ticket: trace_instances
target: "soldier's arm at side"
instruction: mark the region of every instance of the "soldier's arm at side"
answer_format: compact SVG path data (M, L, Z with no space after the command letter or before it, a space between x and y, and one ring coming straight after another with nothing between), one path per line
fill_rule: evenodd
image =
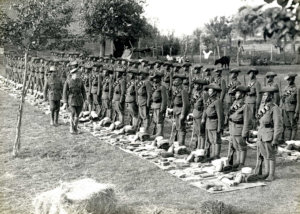
M223 110L222 105L220 99L218 99L215 103L215 107L218 119L218 126L217 131L220 132L223 128Z
M121 81L121 94L120 101L122 104L125 100L126 87L126 83L124 79L122 80Z
M68 102L68 92L69 88L68 81L65 81L64 87L63 90L63 102L66 103Z
M223 102L225 96L226 90L226 83L224 79L221 81L221 89L222 89L220 97L221 101Z
M165 113L167 106L167 92L165 87L163 86L161 86L161 94L162 98L161 105L161 112Z
M147 107L150 107L151 93L151 85L149 81L146 81L145 85L146 85L147 99Z
M102 79L100 75L98 77L97 93L97 96L99 96L101 91Z
M81 80L81 91L84 101L87 99L85 88L83 83ZM91 87L90 86L90 88L91 88Z
M43 92L44 98L44 100L47 100L48 86L48 81L46 81L45 84Z
M279 140L282 134L283 130L283 121L280 109L278 106L274 106L276 107L273 107L273 119L274 129L274 133L272 145L277 144L278 144L278 140Z
M256 115L259 108L261 102L261 98L262 96L260 92L261 90L261 85L257 80L256 87L256 111L255 113Z
M249 135L250 125L249 127L250 123L252 114L253 115L251 111L251 110L247 104L245 104L243 111L243 119L244 125L243 123L242 137L248 137Z
M279 92L280 94L279 90L280 92L278 84L275 84L275 86L278 90L278 92L274 94L274 98L275 104L279 106L280 104L280 96Z
M295 116L299 117L300 109L300 88L298 88L296 92L296 102L297 102L295 110Z
M183 106L181 112L181 117L186 117L188 113L189 109L189 96L187 91L185 90L183 90L182 93L182 100Z

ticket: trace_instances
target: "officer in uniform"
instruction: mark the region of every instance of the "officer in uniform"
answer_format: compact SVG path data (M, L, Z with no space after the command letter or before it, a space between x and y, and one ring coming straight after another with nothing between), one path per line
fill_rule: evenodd
M136 87L137 93L137 100L139 116L139 119L141 123L143 128L145 128L145 132L148 133L149 133L150 118L149 117L150 108L151 94L151 87L152 87L148 79L149 74L150 73L145 70L140 70L139 75L139 80Z
M100 102L101 102L100 98L100 94L101 88L102 78L100 74L100 69L102 69L102 65L97 63L94 63L92 68L91 85L91 93L93 104L92 108L96 111L98 115L99 115L101 111L100 108Z
M217 84L221 89L222 90L220 94L220 101L223 103L226 91L226 82L224 78L222 78L222 71L224 71L220 68L216 69L215 68L215 72L216 74L214 78L213 77L213 82Z
M287 77L284 78L288 81L288 86L284 89L282 97L281 96L282 102L283 117L284 125L284 138L286 141L289 140L295 140L296 135L297 131L297 123L299 118L300 106L300 88L297 88L295 81L297 74L289 73Z
M60 101L62 97L63 87L62 81L61 80L58 75L55 67L51 66L49 70L50 75L47 80L45 84L44 91L44 100L46 101L48 100L49 102L51 114L51 118L50 125L54 125L56 126L58 125L58 121L60 106Z
M221 92L221 88L216 84L215 83L211 83L210 85L204 87L204 89L209 91L208 92L209 97L207 100L205 104L205 109L202 118L202 124L205 124L206 130L206 144L205 148L207 157L208 159L206 160L217 159L220 157L221 145L221 135L223 131L223 106L217 94ZM210 150L211 147L211 152Z
M245 86L239 85L234 89L233 93L235 93L235 100L229 110L229 130L233 147L236 152L236 164L233 165L233 168L240 168L244 166L247 154L247 146L246 142L248 138L249 134L250 126L250 122L252 114L250 109L248 105L244 101L245 95L251 90ZM229 161L230 159L232 157L229 157Z
M160 72L154 72L152 76L150 76L150 80L152 81L152 86L151 93L152 91L151 104L151 108L153 111L153 116L152 120L154 124L153 135L158 136L163 136L164 130L164 123L165 115L167 107L167 91L164 85L162 85L161 81L164 75Z
M250 93L249 91L245 99L245 103L248 104L251 111L253 115L252 114L252 118L255 118L255 116L257 113L261 100L261 96L260 92L261 88L261 84L259 82L256 78L257 73L258 75L258 70L254 68L252 68L246 73L249 75L250 79L248 85L249 89L250 87ZM253 127L251 128L256 128L256 123L254 120Z
M199 149L204 149L205 147L205 129L204 124L201 124L202 117L204 109L204 104L208 98L208 97L207 93L203 90L203 86L208 84L208 82L204 80L200 79L194 79L193 82L192 104L193 106L193 132L196 138L196 148Z
M277 88L279 92L279 86L278 84L274 82L274 78L278 75L273 72L267 72L266 77L267 81L266 86L273 87ZM280 104L280 97L279 93L274 93L274 100L275 104L279 106Z
M103 75L102 88L101 103L102 101L101 110L101 119L105 117L107 117L111 118L112 116L112 111L111 107L112 103L111 104L112 99L113 91L112 85L113 87L112 77L111 79L110 74L112 74L112 70L110 70L107 66L103 68Z
M188 92L183 86L182 84L184 79L188 79L188 77L184 74L176 74L172 77L174 78L172 89L172 90L173 112L175 121L175 136L174 134L175 141L179 141L179 145L185 145L186 127L185 121L190 110L190 106Z
M64 104L63 108L69 107L70 115L70 133L73 134L78 134L78 128L79 116L82 110L84 102L85 102L86 98L86 94L83 82L82 81L79 77L78 74L78 67L76 67L77 62L73 62L74 68L70 71L71 77L67 79L64 85L63 94L63 98Z
M278 89L274 87L265 87L259 92L263 93L262 100L265 104L259 111L257 115L257 119L259 120L258 135L258 144L259 148L257 156L258 156L257 165L255 171L257 174L260 162L259 158L261 153L265 162L265 174L261 177L266 178L266 181L270 181L274 180L275 169L276 159L276 154L278 142L283 131L283 125L281 111L279 107L274 103L274 93L278 93Z
M138 71L135 69L129 69L127 74L128 78L128 80L126 85L126 89L125 102L126 108L129 114L129 116L133 130L135 130L136 131L138 127L138 114L137 95L137 87L136 79L135 79L138 74Z
M113 94L112 102L113 116L114 116L113 121L116 121L117 116L118 117L118 121L120 121L122 126L123 124L124 126L125 108L125 102L126 82L126 76L124 76L126 70L125 66L120 65L120 66L116 68L116 79L113 83L113 88L112 86Z

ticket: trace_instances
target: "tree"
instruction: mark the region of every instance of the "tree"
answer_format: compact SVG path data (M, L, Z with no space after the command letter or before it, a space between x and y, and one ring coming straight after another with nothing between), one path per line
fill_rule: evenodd
M229 39L230 35L232 31L232 21L231 19L224 16L220 17L215 17L214 19L210 20L210 22L206 24L205 25L207 33L213 38L217 49L218 56L220 57L220 40L223 39Z
M114 40L121 37L134 40L147 34L147 30L146 19L142 15L144 11L143 8L144 0L125 0L127 1L119 0L84 0L81 10L82 18L83 22L83 26L85 33L95 40L100 39L100 55L104 56L105 44L106 39Z
M24 52L25 66L22 92L18 115L17 132L13 149L13 156L17 156L19 152L21 144L20 138L23 107L25 96L25 88L27 69L27 58L29 50L37 50L46 45L49 39L60 39L66 36L67 32L66 27L71 23L73 7L69 4L67 0L19 0L16 4L13 0L8 7L2 7L0 23L1 43L6 44L10 44L16 47L21 51Z

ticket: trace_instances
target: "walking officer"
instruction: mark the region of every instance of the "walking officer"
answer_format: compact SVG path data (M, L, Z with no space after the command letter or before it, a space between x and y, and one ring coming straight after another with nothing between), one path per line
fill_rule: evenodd
M50 107L51 115L50 125L58 126L58 121L60 106L60 101L62 97L63 89L63 84L58 74L55 66L51 66L48 72L49 72L49 76L46 81L44 89L44 100L47 101L48 99Z
M65 82L63 90L63 98L64 104L63 108L69 108L70 114L70 133L73 134L78 134L78 128L79 116L82 110L84 102L85 102L86 98L86 94L85 90L84 85L78 74L79 69L75 66L78 66L77 62L73 62L72 65L74 68L70 72L70 78L68 78Z

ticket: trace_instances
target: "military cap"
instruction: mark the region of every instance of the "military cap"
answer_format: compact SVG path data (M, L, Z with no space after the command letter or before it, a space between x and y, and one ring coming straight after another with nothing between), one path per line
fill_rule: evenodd
M55 66L51 66L49 70L49 72L51 72L56 71L56 67Z
M202 79L194 79L193 82L194 84L207 85L210 83L206 80Z
M235 68L233 69L231 69L229 73L240 73L241 71L239 69Z
M287 80L293 78L294 78L298 75L294 73L288 73L288 75L283 79Z
M247 86L239 85L235 88L234 88L233 92L239 91L245 93L250 92L250 88Z
M264 92L273 93L279 92L279 89L277 87L271 86L265 86L267 87L263 87L260 92L261 93L266 93Z
M154 72L150 77L150 79L159 78L161 78L165 75L161 72Z
M184 74L176 74L172 77L175 79L176 78L185 79L189 78Z
M266 75L266 77L274 76L274 77L278 75L273 72L267 72Z
M178 63L173 63L173 67L180 68L182 67L182 65Z
M71 73L75 73L80 69L77 68L75 68L71 70L70 73L73 74Z
M193 64L186 62L188 63L185 63L181 66L184 67L189 67Z
M204 68L203 72L204 71L205 72L209 72L213 70L212 68Z
M147 63L148 63L148 60L142 59L138 60L142 63L142 62Z
M199 70L203 68L203 66L201 65L196 65L193 67L195 70Z
M218 73L223 71L223 69L222 68L218 68L214 70L214 72L218 72Z
M149 60L148 65L155 65L156 62L154 61L150 61Z
M166 66L171 66L169 67L173 66L173 64L169 62L164 62L163 65Z
M204 89L204 90L213 89L217 91L222 91L222 90L219 86L219 85L215 83L211 83L211 84L205 86Z
M246 73L249 74L252 72L256 75L257 73L258 75L258 70L256 68L252 68Z
M68 65L73 66L78 65L78 62L77 61L73 61Z

